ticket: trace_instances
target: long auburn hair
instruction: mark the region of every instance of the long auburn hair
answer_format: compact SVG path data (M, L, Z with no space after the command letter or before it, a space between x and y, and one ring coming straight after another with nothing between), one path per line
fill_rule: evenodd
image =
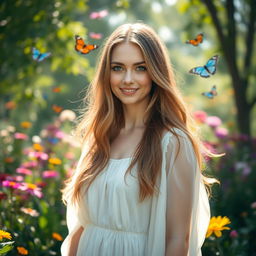
M178 128L184 132L190 140L194 149L200 169L202 169L203 157L203 149L208 155L212 155L204 147L198 136L195 124L176 84L173 71L166 48L152 28L142 23L136 23L134 24L125 24L118 27L110 36L107 40L102 50L94 78L88 88L85 98L85 102L86 106L82 114L76 127L75 133L81 140L83 145L86 144L87 151L82 161L81 168L77 168L76 172L70 178L65 181L65 186L62 190L64 203L69 202L75 203L79 202L82 185L86 185L86 192L99 173L104 169L108 162L110 157L110 147L111 143L119 133L124 124L124 118L122 104L119 99L115 97L111 90L110 84L111 56L113 50L115 46L121 43L128 42L133 43L140 47L145 60L146 66L152 80L152 91L150 101L145 113L148 117L146 121L146 127L141 140L134 154L130 165L126 172L126 176L131 170L136 163L138 166L138 177L140 190L139 197L141 201L159 191L156 184L157 177L161 171L162 157L161 140L165 129L170 130L178 139L178 135L170 128ZM205 177L204 184L209 185L209 178Z

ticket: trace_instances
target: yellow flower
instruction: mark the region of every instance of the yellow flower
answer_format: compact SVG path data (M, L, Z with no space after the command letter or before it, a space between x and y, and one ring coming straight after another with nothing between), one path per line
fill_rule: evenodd
M52 236L55 240L62 241L63 239L61 235L55 232L51 234L53 235Z
M209 224L207 232L206 237L207 238L212 235L213 232L217 237L221 237L222 235L222 230L229 230L230 228L224 226L230 224L231 222L229 218L225 216L223 217L220 216L216 217L212 217Z
M60 165L62 162L59 158L49 158L49 160L48 160L50 164L56 165Z
M44 148L40 145L41 144L36 143L34 145L33 143L33 148L37 151L38 151L42 152Z
M32 126L31 122L25 121L20 123L21 127L27 129L31 127Z
M4 238L11 240L12 238L11 234L8 232L1 230L0 231L0 240L2 240Z
M19 254L24 255L28 255L28 250L23 247L17 247L17 250Z

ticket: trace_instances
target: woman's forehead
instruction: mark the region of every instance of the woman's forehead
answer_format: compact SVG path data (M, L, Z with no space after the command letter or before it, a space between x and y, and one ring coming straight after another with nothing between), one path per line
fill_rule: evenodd
M139 63L144 61L144 57L141 50L139 46L133 43L127 42L123 43L121 43L114 47L114 48L111 55L111 62L116 62L125 64L126 63L130 63L134 64L135 63Z

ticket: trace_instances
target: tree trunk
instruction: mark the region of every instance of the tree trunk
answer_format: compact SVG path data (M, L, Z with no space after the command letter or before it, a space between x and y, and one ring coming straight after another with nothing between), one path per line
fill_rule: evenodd
M250 119L251 110L250 106L247 101L245 91L243 90L234 90L235 96L235 104L237 107L237 116L236 116L238 127L240 133L248 135L249 137L251 136L251 132L250 123L251 117ZM239 82L240 81L234 81L236 80L232 79L233 86L235 89L238 85L235 84ZM240 86L243 88L244 83L240 80L242 84Z

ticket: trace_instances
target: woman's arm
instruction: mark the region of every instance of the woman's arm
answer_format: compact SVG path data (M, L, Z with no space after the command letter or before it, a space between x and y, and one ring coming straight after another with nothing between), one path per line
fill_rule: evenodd
M166 223L166 256L187 256L189 248L190 228L193 204L194 191L196 171L197 171L197 160L191 143L185 134L180 137L180 143L179 154L169 168L167 183L167 200ZM169 146L167 154L172 152L175 156L178 151L178 145L177 139L174 139L172 145Z
M82 232L83 232L84 228L81 226L72 236L70 239L69 244L69 251L67 255L70 256L76 256L77 252L78 246Z

